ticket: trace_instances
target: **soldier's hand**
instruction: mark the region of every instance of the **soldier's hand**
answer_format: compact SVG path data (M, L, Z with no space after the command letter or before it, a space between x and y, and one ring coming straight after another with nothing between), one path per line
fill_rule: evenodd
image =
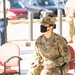
M32 68L38 68L39 64L40 63L32 62L31 67Z
M48 69L53 68L53 66L49 64L48 64L46 65L45 65L44 69Z

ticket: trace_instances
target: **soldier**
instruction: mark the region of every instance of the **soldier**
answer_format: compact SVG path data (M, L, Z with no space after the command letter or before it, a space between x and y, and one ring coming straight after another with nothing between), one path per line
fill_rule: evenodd
M71 39L69 42L69 43L73 43L74 30L74 23L75 11L75 0L69 0L66 2L65 9L66 21L69 25L69 32Z
M40 31L45 34L43 34L37 38L36 42L35 43L35 61L33 62L31 67L27 74L28 75L61 75L61 67L62 69L62 73L63 73L62 75L64 75L69 69L69 65L68 63L71 57L68 49L67 41L61 36L53 32L53 28L54 30L56 26L55 23L56 20L55 17L44 17L41 23L40 30Z

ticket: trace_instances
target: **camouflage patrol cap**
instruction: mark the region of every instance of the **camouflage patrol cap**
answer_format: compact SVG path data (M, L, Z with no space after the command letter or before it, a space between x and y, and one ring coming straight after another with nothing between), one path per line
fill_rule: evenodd
M48 24L55 24L56 18L54 17L50 17L48 16L43 18L41 23Z
M53 26L54 30L56 27L55 21L56 23L56 18L53 16L47 16L43 18L41 22L43 24L50 24L48 25Z

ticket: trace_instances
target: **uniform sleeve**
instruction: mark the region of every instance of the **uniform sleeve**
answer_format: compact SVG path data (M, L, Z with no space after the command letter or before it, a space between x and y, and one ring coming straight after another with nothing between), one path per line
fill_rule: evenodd
M65 5L65 15L69 14L68 13L68 10L67 3Z
M34 60L39 62L37 63L41 63L42 59L42 58L39 52L38 48L37 44L38 46L37 42L37 40L35 44L35 49L34 53L35 55L35 59Z
M54 60L55 67L56 66L61 66L66 63L68 63L70 61L71 57L67 43L64 41L62 42L60 42L59 45L59 49L60 57Z

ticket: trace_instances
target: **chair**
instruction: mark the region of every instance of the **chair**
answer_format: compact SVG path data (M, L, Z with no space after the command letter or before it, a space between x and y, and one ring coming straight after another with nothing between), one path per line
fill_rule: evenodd
M75 66L74 64L75 58L75 52L73 48L71 47L73 46L68 45L71 56L71 60L69 62L69 66L70 66L69 70L70 70L74 69L75 72ZM67 73L64 75L74 75L71 73ZM61 75L62 75L62 68L61 70Z
M20 66L20 60L22 60L22 58L20 56L20 49L17 44L13 43L6 43L1 46L0 47L0 75L5 75L9 74L7 75L13 74L17 74L21 75ZM12 67L17 67L17 69L13 69ZM2 65L3 68L1 68Z

